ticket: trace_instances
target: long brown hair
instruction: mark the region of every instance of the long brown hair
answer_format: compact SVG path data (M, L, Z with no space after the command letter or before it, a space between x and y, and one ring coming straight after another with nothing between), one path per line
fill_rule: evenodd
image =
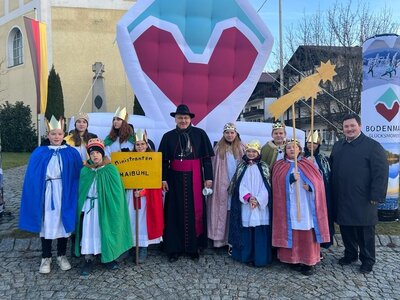
M82 140L79 131L75 128L72 132L71 130L72 137L73 143L74 141L75 146L81 146ZM86 145L87 144L89 140L92 136L89 133L87 129L86 129L83 135L82 134L83 141Z
M224 137L224 136L220 139L216 146L216 155L219 155L220 159L224 159L228 150L229 147L231 147L233 155L234 155L235 159L240 159L242 154L241 148L242 149L243 147L241 142L241 138L238 132L235 138L231 144L228 143Z
M122 120L122 122L121 126L118 130L114 128L114 125L112 125L112 127L108 136L109 136L112 141L116 141L117 137L119 137L119 142L122 143L128 140L130 136L134 135L133 134L133 130L125 120ZM113 120L112 122L114 122L114 117Z

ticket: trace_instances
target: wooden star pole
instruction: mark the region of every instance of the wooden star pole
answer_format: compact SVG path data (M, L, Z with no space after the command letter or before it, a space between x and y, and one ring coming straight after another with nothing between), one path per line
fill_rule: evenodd
M325 83L327 80L332 81L334 76L336 75L335 69L335 65L331 64L330 59L326 63L322 62L320 66L316 69L316 73L304 78L300 81L290 90L288 94L282 96L269 106L269 113L277 120L291 105L292 107L293 135L294 142L296 146L295 110L294 106L296 102L303 98L307 100L311 97L311 133L313 133L314 127L314 99L316 99L318 93L322 91L319 85L321 80ZM295 182L296 190L296 195L297 217L298 221L301 221L298 182ZM298 172L297 159L297 155L295 155L294 161L296 174ZM313 158L313 147L311 151Z

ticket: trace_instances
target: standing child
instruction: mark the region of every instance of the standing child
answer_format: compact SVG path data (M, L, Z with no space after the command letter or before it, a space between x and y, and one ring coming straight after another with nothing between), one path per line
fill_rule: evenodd
M78 210L77 208L78 221L76 233L75 250L76 256L85 255L85 262L81 270L81 275L85 276L90 274L93 267L93 263L94 255L101 254L101 261L108 269L113 270L119 268L115 260L123 253L132 247L132 240L129 220L128 209L126 203L124 188L121 178L117 169L105 156L103 141L96 138L88 141L87 150L90 157L87 164L82 169L80 177Z
M271 250L271 228L270 224L271 214L271 205L270 196L271 196L269 167L265 162L261 161L260 152L260 145L258 140L254 140L246 144L245 153L242 161L238 166L229 188L232 193L232 198L230 216L230 221L229 242L232 246L232 258L238 261L251 264L257 267L265 266L271 263L272 259Z
M75 229L75 213L76 209L79 178L79 173L82 166L82 161L77 151L68 145L62 145L64 134L63 129L64 125L62 120L58 121L52 116L48 126L48 138L50 145L37 147L32 154L29 161L24 181L21 202L19 227L24 230L40 233L42 248L42 257L39 272L43 274L50 273L51 269L52 255L52 240L57 239L57 262L63 272L72 268L66 256L67 239Z
M104 139L105 151L105 155L111 160L111 152L124 152L131 151L134 147L134 141L133 128L127 123L128 115L125 108L121 109L120 110L119 106L114 115L112 123L112 127L110 131L108 136Z
M285 149L285 159L276 162L273 168L272 175L273 199L273 237L272 235L273 246L278 247L278 259L282 262L290 264L305 275L311 275L315 271L314 267L320 260L320 243L326 242L330 241L328 224L327 211L323 179L320 173L315 167L313 163L301 156L301 148L299 143L292 140L287 142ZM298 172L295 172L295 158L297 157Z
M143 263L147 257L147 247L151 244L156 244L161 243L164 226L162 195L162 188L157 189L144 189L126 190L131 226L134 244L136 245L136 202L138 206L138 237L139 253L138 262ZM150 148L148 143L147 132L140 129L136 131L134 152L153 152Z

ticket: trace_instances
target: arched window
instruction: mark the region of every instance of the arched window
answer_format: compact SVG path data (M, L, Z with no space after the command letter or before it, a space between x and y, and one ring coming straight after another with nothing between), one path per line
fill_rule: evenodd
M8 39L8 67L12 67L23 64L23 40L21 31L17 28L13 28L10 33Z

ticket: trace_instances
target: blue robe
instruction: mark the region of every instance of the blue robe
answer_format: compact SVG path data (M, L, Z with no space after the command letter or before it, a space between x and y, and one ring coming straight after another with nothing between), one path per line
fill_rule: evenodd
M78 152L73 148L69 146L57 150L51 149L47 146L40 146L34 150L30 158L25 176L22 193L20 211L19 228L31 232L39 233L41 229L43 217L45 195L46 179L46 173L48 164L55 151L59 151L63 166L62 173L62 220L66 233L75 231L75 221L78 196L78 188L80 171L82 167L82 161Z

